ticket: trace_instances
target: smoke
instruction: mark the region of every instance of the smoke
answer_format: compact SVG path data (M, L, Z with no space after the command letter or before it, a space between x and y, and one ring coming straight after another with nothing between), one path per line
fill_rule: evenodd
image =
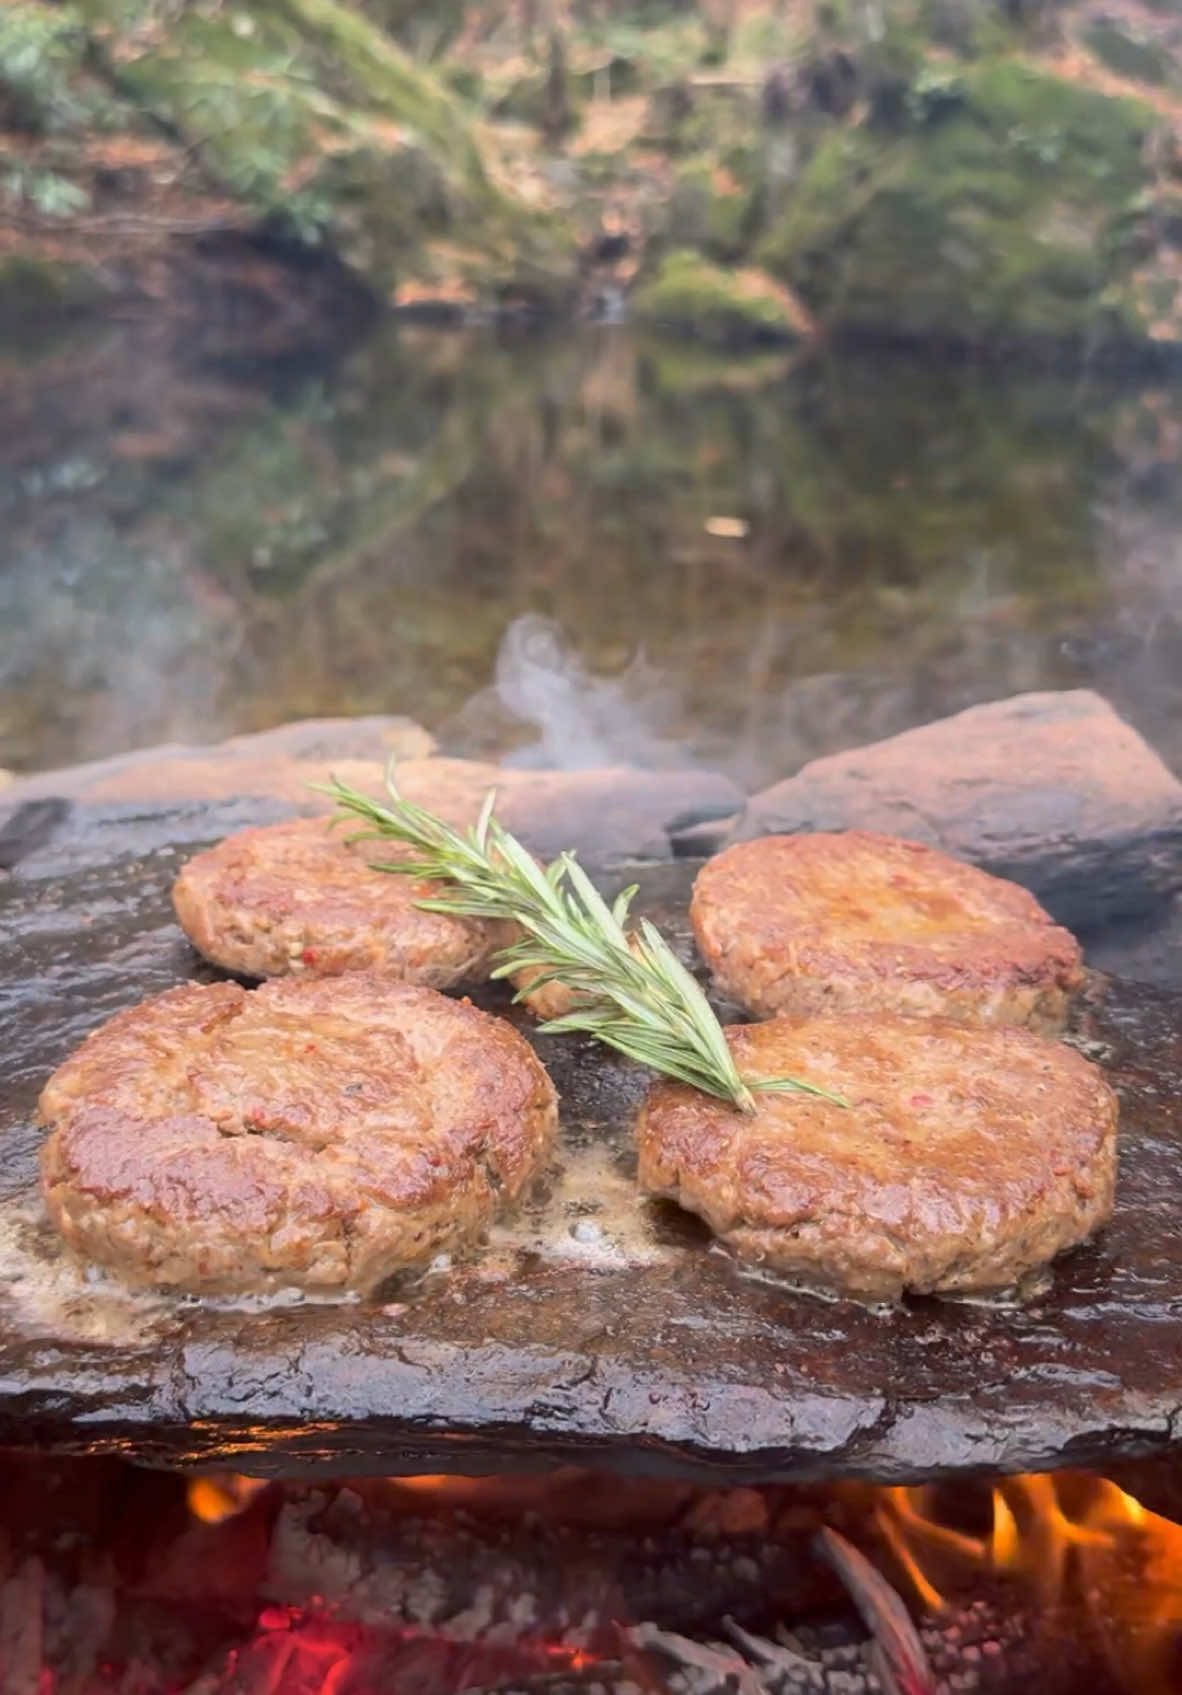
M507 766L572 770L618 765L652 769L691 765L693 761L676 732L681 702L639 650L624 669L610 676L594 676L556 622L533 613L515 619L505 630L496 658L493 687L480 692L443 732L448 744L483 742L483 751L499 754ZM506 751L488 745L488 737L511 737L511 727L535 731L535 738Z

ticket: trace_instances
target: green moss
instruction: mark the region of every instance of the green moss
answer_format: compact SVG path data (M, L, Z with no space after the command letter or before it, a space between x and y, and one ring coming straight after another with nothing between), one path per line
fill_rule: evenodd
M470 125L457 100L437 80L360 13L336 0L270 0L271 7L295 27L306 56L325 85L345 99L410 127L471 183L485 184L485 173Z
M335 250L383 294L405 299L437 286L450 297L565 302L576 285L575 230L593 228L604 199L641 188L650 266L665 248L692 249L713 266L763 265L833 325L980 342L1029 335L1087 339L1162 330L1161 288L1147 288L1154 243L1168 242L1165 176L1152 181L1142 155L1155 113L1037 69L1028 49L1045 36L1055 0L827 0L813 8L739 8L719 77L696 74L710 36L700 9L640 1L570 15L563 34L570 97L649 94L647 121L617 142L605 124L602 149L575 151L565 177L542 172L517 126L501 139L509 169L491 168L481 118L506 116L543 126L549 115L544 27L525 56L487 41L462 46L448 65L432 63L463 13L458 0L75 0L65 5L16 0L0 9L0 122L48 135L62 157L35 156L6 192L67 217L92 176L72 168L73 137L99 122L105 100L124 129L149 128L175 146L180 181L206 192L212 180L255 215ZM756 290L737 313L723 304L691 316L721 338L741 334L744 315L766 334L782 302ZM684 251L647 286L686 282ZM1153 46L1151 26L1120 34L1125 48ZM770 111L764 73L780 66L779 107ZM717 291L733 294L733 277L706 269ZM514 163L531 186L529 197L515 189Z
M1000 336L1079 337L1136 330L1125 291L1145 180L1142 149L1153 115L1136 102L1105 97L1007 58L941 74L940 98L933 109L913 90L908 127L892 141L868 127L830 134L808 165L788 210L763 247L762 259L832 325L977 340Z
M633 313L639 320L694 334L712 342L733 343L796 339L800 328L790 302L772 285L748 272L729 272L689 250L679 249L665 256L655 276L637 288L632 298Z

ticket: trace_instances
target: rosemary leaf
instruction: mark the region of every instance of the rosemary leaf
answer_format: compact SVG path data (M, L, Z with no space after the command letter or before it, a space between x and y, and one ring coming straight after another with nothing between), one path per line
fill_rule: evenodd
M493 976L506 977L526 967L534 974L529 989L560 981L578 998L569 1013L539 1026L547 1034L586 1034L648 1067L723 1100L748 1114L755 1110L755 1092L798 1091L845 1106L840 1097L798 1078L744 1079L740 1075L722 1029L702 989L651 922L643 918L631 936L625 928L635 888L625 889L609 906L571 853L563 853L546 869L495 819L495 792L488 793L475 825L461 832L400 794L391 773L387 776L388 806L336 780L316 788L337 802L336 820L362 823L349 839L392 839L414 850L406 859L372 863L382 871L443 884L446 891L418 902L426 910L514 923L525 935L500 953Z

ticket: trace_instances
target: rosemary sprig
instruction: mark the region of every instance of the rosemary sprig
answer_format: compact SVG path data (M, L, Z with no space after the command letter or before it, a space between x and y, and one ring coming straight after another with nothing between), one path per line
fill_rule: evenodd
M501 952L494 977L507 977L527 967L534 975L517 999L549 982L560 982L580 997L571 1011L540 1026L545 1033L585 1033L649 1067L724 1100L746 1113L755 1111L755 1091L800 1091L845 1104L828 1092L797 1078L742 1079L721 1027L700 986L652 924L643 918L630 936L624 928L636 887L624 890L609 907L571 853L560 855L546 870L493 816L495 793L488 793L476 824L462 833L398 793L392 772L387 777L388 807L335 779L318 788L338 804L337 822L356 818L366 826L350 839L388 838L417 850L408 859L376 865L379 870L449 884L449 893L418 903L428 910L513 922L525 933L523 940Z

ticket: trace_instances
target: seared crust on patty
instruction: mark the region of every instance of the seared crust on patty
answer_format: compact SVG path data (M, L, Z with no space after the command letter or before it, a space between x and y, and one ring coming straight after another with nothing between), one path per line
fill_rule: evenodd
M795 1021L779 1019L726 1031L740 1071L748 1079L795 1075L843 1096L848 1108L798 1093L759 1093L756 1113L748 1117L680 1083L658 1082L647 1097L639 1120L639 1180L643 1188L701 1215L741 1256L781 1270L801 1282L861 1298L894 1299L904 1293L1000 1291L1090 1235L1110 1216L1115 1181L1117 1100L1100 1071L1071 1049L1016 1028L975 1028L945 1020L916 1020L880 1014Z
M554 1087L529 1045L504 1021L432 991L373 972L332 979L282 980L248 991L233 983L181 986L113 1018L91 1035L46 1084L39 1106L50 1131L42 1159L44 1197L53 1222L77 1252L131 1280L198 1291L297 1287L327 1292L369 1288L390 1271L473 1237L528 1184L549 1156L557 1119Z
M373 864L414 857L402 844L370 839L349 844L343 830L330 831L325 819L299 819L239 832L187 862L173 887L173 902L180 924L199 951L222 968L254 978L306 973L326 975L381 967L404 981L440 988L486 975L492 954L504 944L506 931L498 924L424 910L415 903L443 892L439 885L376 870Z
M917 843L861 831L761 838L735 845L708 862L696 879L690 911L697 942L721 992L758 1017L780 1014L804 1018L832 1012L874 1010L952 1017L975 1023L1024 1025L1051 1035L1063 1030L1070 996L1083 982L1081 949L1068 931L1056 925L1029 891Z

